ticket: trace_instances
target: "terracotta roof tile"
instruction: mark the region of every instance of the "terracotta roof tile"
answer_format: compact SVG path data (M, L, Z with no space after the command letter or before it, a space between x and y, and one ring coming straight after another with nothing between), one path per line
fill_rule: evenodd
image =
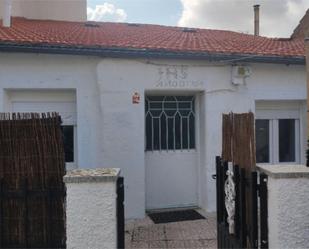
M217 53L240 54L255 54L269 56L298 56L303 57L305 53L304 43L303 39L291 39L269 38L240 33L229 31L202 29L194 29L193 32L188 31L184 32L183 28L154 25L140 24L132 25L125 23L96 23L98 27L94 25L90 27L80 22L49 21L47 20L33 20L22 18L13 18L11 28L6 28L0 25L0 43L32 44L61 45L76 47L128 48L162 50L186 52L202 52Z

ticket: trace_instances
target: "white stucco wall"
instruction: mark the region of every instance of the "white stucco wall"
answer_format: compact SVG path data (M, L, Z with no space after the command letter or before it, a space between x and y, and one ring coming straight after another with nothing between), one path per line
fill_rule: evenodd
M249 64L252 69L252 75L246 79L246 85L236 87L231 84L231 65L213 65L200 61L150 60L134 60L73 56L25 54L8 54L2 53L0 57L0 111L10 111L8 92L23 89L39 89L43 90L56 89L68 89L76 91L78 156L77 165L81 168L110 167L120 167L125 180L125 197L126 218L144 217L146 202L146 166L147 162L144 150L145 141L144 122L144 95L151 93L191 93L196 95L199 100L198 109L199 114L196 158L197 172L198 205L209 211L215 211L215 182L210 176L215 173L215 156L221 154L221 114L232 111L239 112L255 111L255 100L294 100L305 106L306 92L306 81L305 66L294 66L263 64ZM140 93L141 99L140 104L132 104L132 95L136 92ZM165 72L176 69L178 78ZM305 118L300 128L304 133ZM179 170L173 174L183 174ZM307 114L304 108L302 115ZM304 140L301 149L305 148ZM185 75L181 72L185 67ZM301 160L304 161L304 153Z
M66 230L67 240L66 244L68 249L99 249L104 248L108 249L117 248L117 229L116 206L116 200L117 196L116 191L116 177L110 179L111 177L107 175L93 175L89 177L85 172L84 180L80 180L81 177L77 176L65 176L67 192L66 205ZM97 179L93 179L95 176Z
M116 160L117 164L122 165L128 183L126 195L128 199L135 199L134 205L134 216L143 215L137 210L144 211L139 208L145 203L145 199L136 199L137 195L144 196L147 183L141 176L145 174L146 163L144 151L144 95L151 93L178 93L191 92L196 94L200 99L200 116L199 120L200 132L198 151L198 171L199 205L209 211L215 211L215 182L210 176L215 173L215 156L221 154L221 113L255 111L255 100L299 100L304 106L306 97L306 78L304 66L295 66L256 64L251 65L253 74L246 80L247 85L236 87L231 85L231 66L215 66L200 62L174 61L137 61L104 59L98 66L98 80L101 87L104 124L104 154L105 162L114 163L115 159L113 155L115 151L118 156ZM182 65L186 65L188 75L185 80L179 80L162 76L160 72L176 67L179 73ZM137 91L141 96L141 104L132 106L131 95ZM118 132L116 141L113 132L114 128ZM135 180L136 188L128 185ZM173 174L182 174L183 172L175 170ZM170 183L160 182L168 188ZM139 193L134 192L139 188Z
M103 163L101 140L102 142L102 116L97 82L96 71L97 59L88 57L52 56L45 55L7 54L3 54L0 58L0 111L11 111L10 103L10 93L19 90L33 90L33 94L37 96L40 94L34 90L49 91L52 89L67 91L68 90L74 91L76 95L77 115L77 131L78 153L77 158L78 167L85 168L94 168Z
M269 179L268 185L269 193L269 247L272 248L308 248L309 242L309 212L308 208L309 202L309 178L300 178L298 179Z
M273 249L282 248L308 248L309 242L309 211L308 207L309 203L309 170L307 167L299 165L283 166L268 166L270 174L266 172L268 175L268 181L267 185L268 191L268 232L269 248Z

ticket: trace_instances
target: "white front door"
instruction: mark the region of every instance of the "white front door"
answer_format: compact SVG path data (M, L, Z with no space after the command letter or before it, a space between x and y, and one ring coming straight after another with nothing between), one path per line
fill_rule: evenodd
M197 206L198 196L197 189L198 181L197 168L198 164L197 160L196 125L196 120L197 116L194 96L146 96L145 105L145 126L146 142L145 146L146 172L146 209L154 209L193 206Z

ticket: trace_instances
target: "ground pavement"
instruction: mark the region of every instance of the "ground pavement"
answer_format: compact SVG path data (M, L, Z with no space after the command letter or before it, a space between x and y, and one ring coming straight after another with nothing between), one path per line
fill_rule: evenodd
M214 214L202 214L207 218L203 220L188 221L158 224L154 224L149 217L141 220L132 220L126 222L125 241L125 245L126 249L141 248L192 248L217 248L216 233L216 219Z

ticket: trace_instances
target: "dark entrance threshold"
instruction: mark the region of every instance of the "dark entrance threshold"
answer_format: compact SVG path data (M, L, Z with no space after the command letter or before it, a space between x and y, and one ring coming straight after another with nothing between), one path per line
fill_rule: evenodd
M155 224L166 223L175 222L186 221L202 219L204 219L206 218L196 211L192 209L191 210L187 210L169 211L165 212L149 213L148 215Z

